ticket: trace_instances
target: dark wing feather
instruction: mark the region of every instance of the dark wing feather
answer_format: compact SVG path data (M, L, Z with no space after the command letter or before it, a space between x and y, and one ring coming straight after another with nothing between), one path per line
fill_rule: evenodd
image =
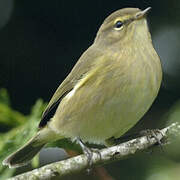
M54 115L56 111L58 106L59 106L60 103L64 96L65 98L66 94L68 94L71 90L66 92L53 104L51 105L53 106L51 106L47 109L46 110L43 114L42 119L41 117L41 122L39 124L39 128L40 128L44 127L47 123Z

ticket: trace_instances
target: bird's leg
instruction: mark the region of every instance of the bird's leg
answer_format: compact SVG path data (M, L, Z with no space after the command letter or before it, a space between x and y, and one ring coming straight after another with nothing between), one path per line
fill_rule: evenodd
M92 163L92 161L93 151L84 144L80 138L76 138L76 142L79 144L82 149L83 153L87 156L88 160L88 166L91 167Z
M161 131L157 129L151 129L153 130L148 129L146 130L144 130L140 132L140 136L141 135L147 136L148 139L150 136L155 138L157 142L158 145L160 145L162 151L163 151L161 139L160 141L156 134L157 133L161 133Z
M147 136L147 138L151 136L155 138L157 141L158 145L162 145L161 141L158 138L156 134L157 133L161 132L157 129L152 129L154 130L146 129L148 130L143 130L137 133L132 134L123 136L119 138L116 138L112 137L106 140L106 144L109 146L116 145L132 139L133 138L137 138L143 136Z
M87 147L80 138L76 138L76 142L79 144L82 149L83 152L86 156L88 160L88 169L87 169L89 174L89 172L90 172L93 161L92 162L93 153L97 153L101 159L101 155L99 150L97 149Z

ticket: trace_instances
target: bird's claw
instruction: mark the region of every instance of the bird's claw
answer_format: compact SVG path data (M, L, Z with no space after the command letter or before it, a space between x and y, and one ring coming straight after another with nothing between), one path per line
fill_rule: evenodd
M81 139L77 138L76 140L81 147L83 152L86 156L88 161L88 174L90 172L93 162L92 156L93 158L93 153L97 153L100 157L101 159L101 155L98 149L90 148L85 145L82 141Z

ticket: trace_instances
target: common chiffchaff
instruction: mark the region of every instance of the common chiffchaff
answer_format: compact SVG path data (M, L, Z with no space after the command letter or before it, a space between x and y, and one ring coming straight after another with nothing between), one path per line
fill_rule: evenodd
M70 73L60 85L53 96L43 114L37 134L24 146L4 160L3 164L12 167L16 167L24 165L34 157L46 143L59 139L69 138L72 140L77 139L80 144L86 142L90 143L107 145L108 139L113 138L117 138L121 136L137 123L150 107L158 94L162 78L162 71L159 57L153 47L150 33L147 26L146 15L150 8L148 8L142 11L137 8L124 8L113 13L107 17L99 29L93 44L84 52Z

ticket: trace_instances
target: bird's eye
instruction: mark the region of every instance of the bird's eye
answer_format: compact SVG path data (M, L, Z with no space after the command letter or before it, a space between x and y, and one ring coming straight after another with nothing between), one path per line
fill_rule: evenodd
M123 22L121 21L117 21L115 24L115 29L118 30L122 28L123 24Z

